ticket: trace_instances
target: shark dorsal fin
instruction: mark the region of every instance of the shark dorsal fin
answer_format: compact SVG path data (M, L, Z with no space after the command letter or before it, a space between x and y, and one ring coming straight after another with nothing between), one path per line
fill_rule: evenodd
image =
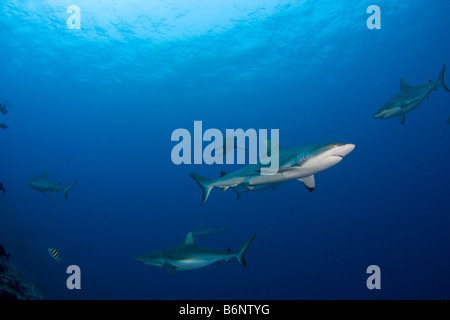
M189 232L186 237L183 243L183 245L195 245L193 234L192 232Z
M48 169L45 169L41 176L44 177L46 177L48 172Z
M401 81L401 90L405 90L409 88L410 88L410 86L404 78L402 78Z
M221 173L221 177L225 176L226 174L227 176L227 172L222 171Z

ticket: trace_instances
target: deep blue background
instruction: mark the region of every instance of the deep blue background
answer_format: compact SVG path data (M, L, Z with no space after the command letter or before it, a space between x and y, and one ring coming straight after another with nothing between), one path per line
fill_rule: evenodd
M199 0L182 6L175 1L127 1L125 5L112 2L94 5L84 1L1 1L0 5L0 98L9 100L11 108L0 120L10 127L0 132L0 180L8 190L0 196L0 241L27 278L36 283L45 299L450 299L450 213L448 201L450 127L444 124L450 113L450 95L441 89L408 116L404 127L396 120L375 120L371 118L399 89L402 76L413 86L436 79L445 61L450 63L448 1L262 1L260 5L242 2L218 1L216 6ZM336 166L316 176L316 191L310 194L300 182L289 182L272 191L244 195L238 202L235 192L213 190L205 206L201 207L201 190L189 176L190 170L210 179L239 166L175 165L171 163L171 132L179 127L193 131L193 121L202 120L204 128L279 129L282 148L312 143L353 142L357 148ZM173 275L135 260L135 255L180 244L187 232L203 223L209 226L227 225L227 234L197 240L199 245L220 249L237 249L254 232L258 233L247 254L248 268L242 268L237 261ZM28 180L47 169L49 177L65 185L80 177L65 203L62 194L51 195L53 202L25 186ZM66 287L66 267L72 263L81 266L82 291L69 291ZM371 291L366 288L366 267L376 263L382 271L382 290ZM82 11L81 30L68 30L65 24L67 6L78 3ZM366 29L366 8L375 3L382 9L382 30ZM47 247L58 248L63 262L58 264L47 254Z

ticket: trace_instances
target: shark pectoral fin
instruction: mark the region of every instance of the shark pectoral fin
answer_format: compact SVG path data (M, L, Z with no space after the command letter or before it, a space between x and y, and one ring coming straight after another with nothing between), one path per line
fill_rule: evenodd
M404 113L400 115L399 114L398 118L402 125L404 125L406 120L406 113Z
M312 175L301 179L297 179L302 182L303 182L308 191L309 191L311 192L315 190L315 180L314 175Z
M221 192L222 192L226 191L229 187L230 186L226 186L221 188Z
M163 266L164 269L171 274L175 274L176 272L176 267L168 263L164 263Z

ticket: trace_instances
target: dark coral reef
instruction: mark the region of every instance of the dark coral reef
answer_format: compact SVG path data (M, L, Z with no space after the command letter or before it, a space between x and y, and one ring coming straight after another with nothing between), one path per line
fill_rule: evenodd
M36 288L36 285L25 279L16 266L6 259L6 257L0 256L0 300L43 300L43 298Z

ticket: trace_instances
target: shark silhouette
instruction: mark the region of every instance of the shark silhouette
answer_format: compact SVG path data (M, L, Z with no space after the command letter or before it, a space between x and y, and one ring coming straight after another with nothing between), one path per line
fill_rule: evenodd
M449 93L450 89L445 84L444 80L445 76L446 67L445 63L438 77L437 81L430 80L429 83L416 86L410 86L404 78L401 79L401 88L400 92L386 103L384 107L379 110L374 116L375 119L388 119L397 117L403 125L406 120L406 114L417 108L424 100L429 98L430 94L441 86Z
M242 266L246 266L245 255L256 234L254 233L247 242L244 243L238 251L234 252L229 250L225 251L219 251L200 247L195 244L193 233L189 232L185 238L184 242L178 246L157 251L152 252L138 256L136 259L142 261L144 264L154 266L161 267L173 275L178 270L191 270L205 267L223 261L228 261L235 257L239 261Z

